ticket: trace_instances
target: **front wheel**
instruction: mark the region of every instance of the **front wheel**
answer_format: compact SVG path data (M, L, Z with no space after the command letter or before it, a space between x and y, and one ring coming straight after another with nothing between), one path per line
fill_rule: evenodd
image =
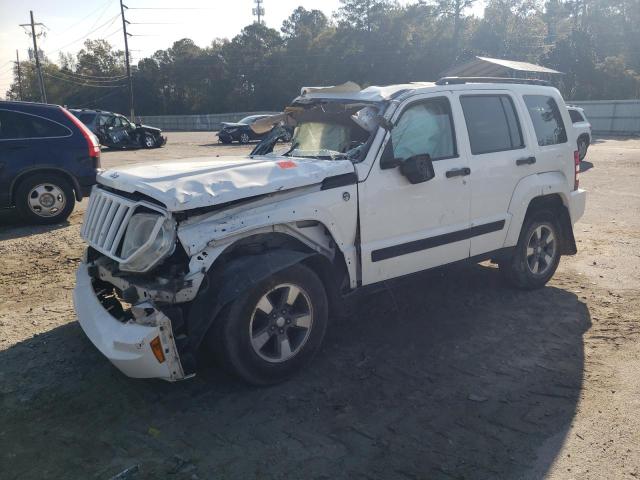
M152 148L156 146L156 141L152 134L147 133L143 135L142 144L143 147L148 149Z
M240 134L239 141L242 144L246 144L250 141L250 137L248 133L244 132Z
M209 342L228 369L250 383L256 385L267 385L284 381L307 365L319 350L324 337L328 320L327 296L323 284L315 272L303 265L294 265L260 282L222 311L209 338Z
M543 287L553 276L558 266L560 259L560 229L553 213L546 210L534 213L526 218L522 229L518 243L511 258L500 263L499 267L508 282L518 288L525 289L534 289Z

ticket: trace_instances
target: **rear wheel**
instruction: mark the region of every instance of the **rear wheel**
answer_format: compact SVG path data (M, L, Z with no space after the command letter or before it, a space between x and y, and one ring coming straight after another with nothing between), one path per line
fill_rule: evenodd
M248 133L244 132L240 134L239 141L241 144L245 144L249 142L250 141L250 137Z
M266 385L284 381L307 365L319 350L325 333L328 320L328 309L326 293L322 282L312 270L302 265L294 265L264 280L224 309L216 321L214 330L210 334L209 342L227 368L251 384Z
M581 162L585 157L589 146L588 141L584 138L580 138L577 145L578 146L579 158Z
M73 188L67 179L59 175L42 173L32 175L21 181L16 190L15 199L16 207L22 218L33 224L54 224L66 220L73 210L75 203Z
M556 220L556 216L549 210L535 212L526 218L521 232L519 240L512 257L499 264L500 269L509 283L521 289L534 289L543 287L551 278L556 271L560 258L560 229Z

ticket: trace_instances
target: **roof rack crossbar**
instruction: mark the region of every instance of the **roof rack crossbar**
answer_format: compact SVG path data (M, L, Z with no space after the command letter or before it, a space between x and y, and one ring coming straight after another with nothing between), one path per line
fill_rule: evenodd
M524 79L504 77L442 77L434 83L437 85L450 85L472 83L497 83L520 84L525 84L547 86L551 85L548 81L537 79Z

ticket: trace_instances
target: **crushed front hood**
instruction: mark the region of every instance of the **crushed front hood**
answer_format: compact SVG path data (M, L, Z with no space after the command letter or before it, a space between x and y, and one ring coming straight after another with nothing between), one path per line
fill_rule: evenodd
M325 178L354 172L354 165L349 160L319 160L272 156L257 156L252 158L246 157L203 157L156 164L146 164L107 170L98 176L99 183L112 188L130 193L136 192L149 196L162 203L171 211L182 211L221 204L240 199L321 183Z

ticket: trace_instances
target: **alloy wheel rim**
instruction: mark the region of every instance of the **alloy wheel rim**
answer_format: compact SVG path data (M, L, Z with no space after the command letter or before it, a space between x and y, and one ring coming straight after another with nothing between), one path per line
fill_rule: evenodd
M557 246L556 237L550 224L540 224L531 233L527 243L526 252L527 265L531 273L540 276L545 275L553 265L556 255Z
M241 138L240 138L242 143L248 143L249 139L249 138L248 134L244 133L242 135L241 133Z
M288 283L278 285L270 290L261 297L253 311L249 327L250 341L253 351L262 359L271 363L282 363L296 356L302 349L308 340L313 324L313 310L310 298L307 292L299 286Z
M149 136L145 136L145 145L148 147L152 147L154 143L153 138Z
M57 185L50 183L44 183L38 185L31 189L27 197L29 207L32 212L41 217L49 218L58 215L64 208L66 204L66 198L62 189Z

